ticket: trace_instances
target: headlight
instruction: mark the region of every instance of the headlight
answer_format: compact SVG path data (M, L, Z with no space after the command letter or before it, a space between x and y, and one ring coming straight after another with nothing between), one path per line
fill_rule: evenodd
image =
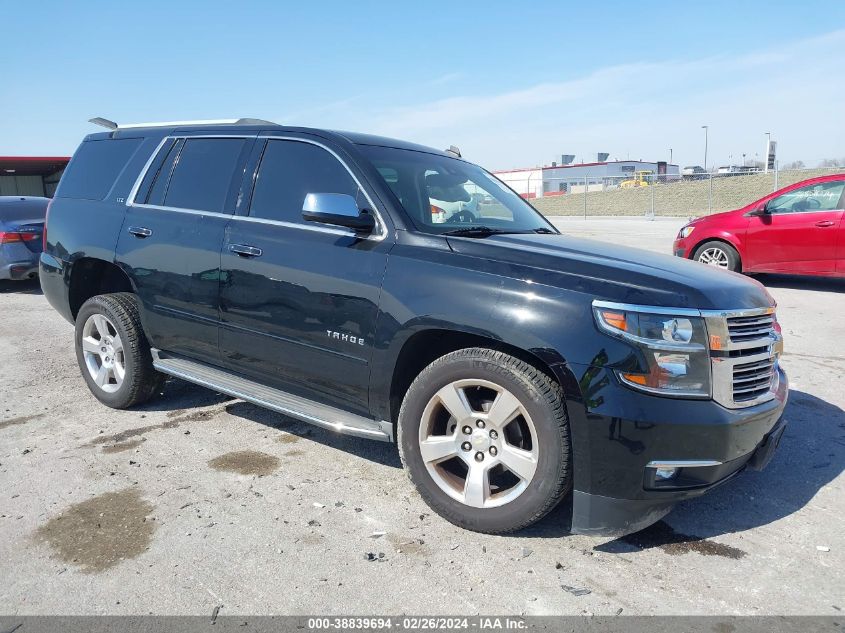
M703 318L689 314L673 313L671 309L657 311L653 308L612 304L596 301L593 304L595 318L600 329L613 336L626 340L641 353L636 367L615 370L618 377L625 384L635 389L657 394L684 397L711 397L710 379L711 366L707 342L707 332Z
M696 227L688 225L684 227L679 231L678 238L680 239L684 239L690 236Z

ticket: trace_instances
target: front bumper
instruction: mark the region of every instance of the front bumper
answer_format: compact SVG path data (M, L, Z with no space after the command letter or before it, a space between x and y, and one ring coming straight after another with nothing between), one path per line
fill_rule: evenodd
M618 536L645 528L669 512L679 501L698 496L734 477L747 468L762 469L769 463L778 445L786 423L783 415L788 393L788 381L781 368L774 399L743 409L728 409L714 402L662 398L633 392L595 368L587 368L593 387L583 410L570 404L570 412L575 474L571 532L591 535ZM658 462L707 462L681 469L670 482L655 483L654 470L648 464Z

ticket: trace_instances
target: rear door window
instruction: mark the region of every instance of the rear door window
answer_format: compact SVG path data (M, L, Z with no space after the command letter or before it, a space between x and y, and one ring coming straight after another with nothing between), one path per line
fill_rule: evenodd
M311 143L281 140L269 140L263 155L254 189L250 210L250 216L280 221L303 223L302 210L306 195L310 193L339 193L358 197L358 186L343 164L328 151Z
M143 139L139 138L87 141L80 146L62 177L55 197L95 200L102 200L111 189L119 175L139 147Z
M223 212L232 207L233 203L231 192L237 166L241 161L246 145L246 139L236 138L209 138L192 139L188 138L176 158L172 173L164 195L164 206L213 212Z

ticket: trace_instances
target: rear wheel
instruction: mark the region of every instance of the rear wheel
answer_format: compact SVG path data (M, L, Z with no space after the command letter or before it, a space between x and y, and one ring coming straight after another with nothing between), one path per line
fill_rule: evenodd
M710 241L704 243L697 248L693 256L693 260L712 266L736 272L740 272L741 266L739 254L733 247L724 242L718 241Z
M163 376L154 370L148 342L141 326L136 295L129 293L116 293L95 296L84 303L76 317L75 338L76 356L84 379L95 397L109 407L121 409L139 404L150 398L162 384Z
M450 353L431 364L412 382L400 411L398 434L400 454L409 477L430 507L452 523L468 529L490 533L506 533L530 526L555 507L568 490L571 476L568 423L559 386L545 374L517 358L490 349L472 348Z

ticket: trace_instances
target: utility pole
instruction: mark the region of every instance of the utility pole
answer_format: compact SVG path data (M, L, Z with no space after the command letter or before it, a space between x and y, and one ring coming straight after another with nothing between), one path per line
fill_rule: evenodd
M704 129L705 133L705 138L704 159L704 163L703 168L704 166L705 171L708 171L707 160L708 162L708 135L709 125L701 125L702 129Z
M586 221L587 217L588 192L588 178L585 174L584 179L584 218Z

